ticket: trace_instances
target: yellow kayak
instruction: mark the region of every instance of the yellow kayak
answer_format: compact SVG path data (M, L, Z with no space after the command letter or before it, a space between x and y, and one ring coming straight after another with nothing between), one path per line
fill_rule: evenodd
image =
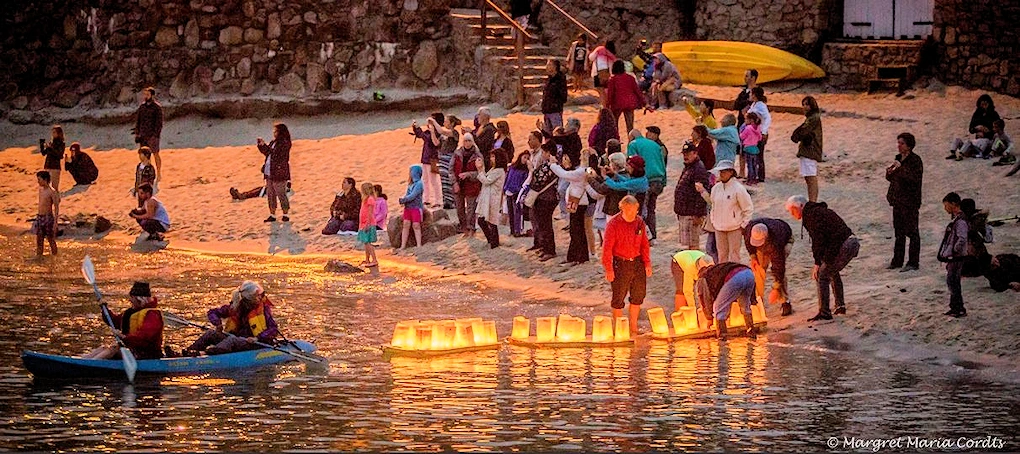
M663 52L668 56L675 52L697 52L724 53L733 55L737 59L751 59L764 60L777 64L785 65L791 67L791 73L784 79L812 79L825 77L825 72L815 64L797 55L772 47L754 43L735 41L677 41L663 43ZM764 81L759 77L760 82Z

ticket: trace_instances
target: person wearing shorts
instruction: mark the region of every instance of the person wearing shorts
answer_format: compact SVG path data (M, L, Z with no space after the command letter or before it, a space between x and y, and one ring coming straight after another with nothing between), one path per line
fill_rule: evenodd
M622 318L625 299L629 294L629 324L632 337L639 334L637 323L640 313L640 308L646 294L646 280L652 273L649 239L644 221L638 215L640 204L634 196L628 195L619 202L620 215L613 217L607 225L603 244L602 261L607 281L611 282L612 292L611 306L613 318Z
M423 198L424 186L422 181L423 169L421 165L415 164L410 167L409 174L409 182L405 196L399 199L397 202L404 206L401 245L401 249L406 249L412 227L416 237L416 245L422 245L423 239L421 226L423 218Z
M805 111L805 121L797 127L791 136L791 140L798 144L797 158L799 158L800 174L805 180L807 188L807 197L809 202L817 202L818 196L817 163L823 160L823 141L822 126L820 116L820 109L816 100L811 96L807 96L802 101L802 105Z

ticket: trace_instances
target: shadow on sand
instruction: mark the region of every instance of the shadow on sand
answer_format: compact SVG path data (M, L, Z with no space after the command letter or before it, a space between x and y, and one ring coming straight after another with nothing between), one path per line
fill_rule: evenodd
M301 237L290 222L275 222L271 224L268 253L275 255L277 253L285 250L292 255L296 255L305 252L307 241Z

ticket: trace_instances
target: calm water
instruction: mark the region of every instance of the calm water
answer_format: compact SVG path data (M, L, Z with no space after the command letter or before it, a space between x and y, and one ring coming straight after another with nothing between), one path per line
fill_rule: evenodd
M512 293L481 290L448 280L400 275L368 278L322 272L323 260L209 255L183 252L135 253L117 248L63 242L62 257L40 263L26 262L27 238L0 238L0 317L5 326L0 345L0 450L226 450L235 451L324 450L469 450L488 451L570 449L604 451L697 450L824 450L829 436L884 437L1001 437L1016 451L1015 433L1020 425L1020 387L941 377L926 368L884 362L819 346L802 346L780 333L751 342L740 339L721 344L713 340L643 344L633 349L531 350L517 347L432 360L382 359L380 345L387 342L396 321L411 317L435 319L477 316L497 320L501 336L508 334L513 315L554 315L563 310L590 320L596 310L525 300ZM133 279L149 279L164 308L199 321L208 307L226 303L230 289L246 277L262 281L276 304L275 313L287 337L314 340L331 362L329 372L308 373L300 363L227 376L142 380L132 386L123 383L59 384L34 383L17 356L22 349L76 354L109 340L107 330L100 324L92 294L79 275L80 260L86 251L95 258L100 285L118 311L126 304L124 297ZM167 341L179 347L199 334L192 329L167 329Z

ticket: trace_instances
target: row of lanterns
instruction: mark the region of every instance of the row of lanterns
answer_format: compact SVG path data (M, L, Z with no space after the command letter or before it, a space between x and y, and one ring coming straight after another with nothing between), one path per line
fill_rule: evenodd
M699 316L695 307L687 306L678 309L671 314L672 328L672 334L663 309L659 307L652 308L647 310L653 336L660 337L689 335L698 333L709 329L706 320ZM736 304L733 304L727 322L727 327L739 327L744 326L744 319ZM753 321L759 323L768 321L762 304L756 304L751 306Z
M587 336L586 320L566 314L562 314L558 317L536 317L534 342L541 343L555 343L589 342L601 343L630 341L629 320L623 317L614 319L604 316L595 316L592 322L592 336ZM526 342L532 342L530 319L522 316L518 316L513 319L511 340Z
M407 350L445 350L494 345L499 344L495 321L487 320L480 318L467 318L452 320L407 320L398 322L395 328L390 347Z

